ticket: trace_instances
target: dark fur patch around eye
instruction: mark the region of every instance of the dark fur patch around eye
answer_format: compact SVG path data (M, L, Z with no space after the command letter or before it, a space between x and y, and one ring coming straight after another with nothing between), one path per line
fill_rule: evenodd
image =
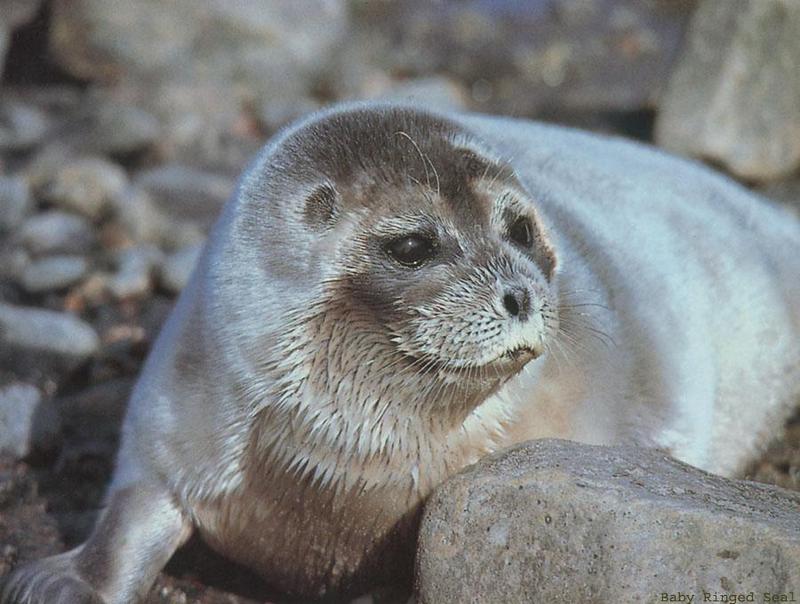
M338 194L332 185L326 183L315 188L307 197L304 208L304 218L306 223L312 228L320 230L329 228L335 224L339 207L338 198Z
M552 247L546 235L542 230L538 220L523 217L508 209L504 209L503 217L508 229L507 236L513 243L533 256L535 261L546 277L550 279L554 272L557 260ZM521 233L523 223L525 240L523 245Z
M548 280L552 278L557 264L557 260L554 251L549 242L541 230L537 229L534 236L534 254L536 261Z

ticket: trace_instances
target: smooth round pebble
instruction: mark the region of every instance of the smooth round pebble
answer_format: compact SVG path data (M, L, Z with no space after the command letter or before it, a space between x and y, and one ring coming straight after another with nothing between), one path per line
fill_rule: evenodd
M0 250L0 281L7 278L9 281L18 282L21 278L22 274L31 261L30 256L27 251L20 247L10 247L4 250Z
M139 245L124 250L119 254L118 264L119 268L117 272L109 281L107 286L112 295L119 299L144 295L151 290L155 270L163 261L164 255L155 245Z
M91 219L95 219L102 215L112 200L122 195L128 185L128 178L123 168L106 160L100 158L86 157L68 163L57 171L52 181L44 188L43 195L45 199L66 209L74 211Z
M168 223L170 228L166 229L162 237L161 242L162 247L168 250L179 250L186 247L196 245L203 245L206 239L206 235L202 228L197 223L190 221L176 221Z
M31 293L39 293L61 289L78 282L87 274L89 267L88 261L80 256L54 256L43 258L32 262L24 269L21 275L21 284L25 290Z
M187 166L175 164L168 164L163 166L142 172L135 178L135 184L148 192L159 209L173 219L194 221L207 228L215 221L222 207L235 188L235 181L225 176L200 170Z
M19 230L19 241L32 253L38 255L53 253L86 253L90 250L94 241L94 234L88 222L80 216L57 210L53 210L30 216L21 226Z
M30 188L23 177L13 176L0 176L0 231L11 231L17 228L23 221L32 208L32 199Z
M60 432L60 422L58 414L52 403L44 400L38 388L27 383L13 383L0 388L0 452L11 455L17 459L25 457L37 449L49 449L57 442Z
M0 302L0 347L18 347L30 351L39 351L80 360L90 357L99 349L100 342L96 332L88 323L69 313L17 306Z
M101 153L116 154L131 153L149 147L157 142L161 133L161 129L158 119L150 113L140 108L130 105L115 103L107 103L100 106L95 123L90 134L92 147Z
M135 242L161 243L167 232L171 230L170 220L165 217L159 210L148 193L140 188L132 186L116 199L112 200L114 219Z
M48 122L46 116L38 109L16 102L8 102L0 106L0 150L25 150L38 144L43 138L48 128Z

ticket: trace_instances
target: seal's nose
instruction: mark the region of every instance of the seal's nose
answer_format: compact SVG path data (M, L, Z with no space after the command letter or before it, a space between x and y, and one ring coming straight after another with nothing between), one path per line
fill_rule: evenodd
M521 321L526 321L528 317L530 304L530 295L526 289L518 288L507 290L503 297L503 305L511 317L515 317Z

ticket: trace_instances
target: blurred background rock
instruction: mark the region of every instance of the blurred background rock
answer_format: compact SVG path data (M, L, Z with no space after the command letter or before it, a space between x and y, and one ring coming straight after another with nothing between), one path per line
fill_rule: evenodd
M794 0L7 0L0 0L0 521L0 575L11 563L79 542L90 526L110 474L126 399L148 349L177 294L187 280L209 228L250 157L270 135L295 118L333 102L350 99L415 99L428 105L542 119L640 139L710 163L782 203L800 207L800 2ZM153 602L245 602L252 577L188 553L162 577L150 596ZM750 473L754 478L800 489L800 422L796 419Z

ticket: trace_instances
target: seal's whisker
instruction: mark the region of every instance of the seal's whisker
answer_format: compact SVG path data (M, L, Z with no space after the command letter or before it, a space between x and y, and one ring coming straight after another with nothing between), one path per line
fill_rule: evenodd
M433 171L436 181L436 188L437 196L441 195L440 183L439 174L430 158L426 156L428 162L432 171Z
M420 159L422 162L424 170L428 188L431 188L430 176L428 166L429 161L416 142L409 134L403 131L398 131L394 133L397 136L401 136L407 139L413 146L419 155Z

